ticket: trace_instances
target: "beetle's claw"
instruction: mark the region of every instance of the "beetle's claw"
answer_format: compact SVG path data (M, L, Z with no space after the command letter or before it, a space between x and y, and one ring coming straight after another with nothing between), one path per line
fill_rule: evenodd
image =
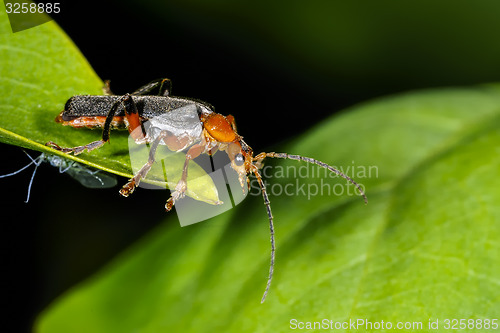
M67 154L72 152L75 156L82 153L86 150L89 152L102 146L106 142L103 140L97 140L99 141L95 141L83 146L79 146L71 148L64 148L51 141L47 142L45 145L62 152Z
M127 183L121 188L119 192L121 196L126 197L127 197L131 194L132 194L135 189L136 185L135 185L136 183L134 178L130 179L128 183Z
M170 211L175 204L176 201L184 197L186 193L178 191L174 191L171 195L171 196L167 201L165 207L165 208L167 212Z
M167 201L165 205L165 208L168 213L173 207L174 203L174 200L171 196Z
M52 141L50 141L45 143L45 146L47 146L59 151L63 151L65 149L61 147Z
M187 189L187 182L181 179L177 184L174 191L171 193L171 197L167 200L165 207L165 208L167 212L171 210L174 205L176 201L184 197Z

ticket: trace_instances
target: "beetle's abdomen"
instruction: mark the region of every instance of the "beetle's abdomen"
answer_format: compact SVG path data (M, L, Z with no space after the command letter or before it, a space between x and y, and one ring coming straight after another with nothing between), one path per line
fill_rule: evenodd
M85 116L72 119L68 120L67 121L63 120L63 110L55 119L55 121L65 126L69 126L77 128L83 128L81 127L92 128L103 128L106 118L105 116ZM111 122L111 128L118 129L125 129L126 125L124 121L124 116L114 116Z

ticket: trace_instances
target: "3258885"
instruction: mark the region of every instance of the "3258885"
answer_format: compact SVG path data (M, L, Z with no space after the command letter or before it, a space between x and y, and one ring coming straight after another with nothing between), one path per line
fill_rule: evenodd
M13 3L5 2L6 10L7 14L23 14L32 13L30 14L38 13L55 14L60 13L61 9L60 7L60 3L19 3Z

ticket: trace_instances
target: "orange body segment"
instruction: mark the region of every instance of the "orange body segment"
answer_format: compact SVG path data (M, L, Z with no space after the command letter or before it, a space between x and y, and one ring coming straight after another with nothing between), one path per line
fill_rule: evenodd
M230 123L222 114L212 113L204 122L203 124L205 128L212 137L216 140L220 142L232 142L236 140L237 136Z
M128 130L132 135L132 133L136 128L140 127L142 123L138 113L130 113L125 116L128 122Z
M55 120L56 122L60 123L65 126L70 126L76 128L103 128L106 118L105 116L84 116L69 120L66 121L62 119L61 115L58 115ZM125 128L126 126L124 122L124 116L114 116L111 122L111 128Z
M231 115L227 115L226 117L227 121L231 124L231 126L235 132L237 131L236 124L233 116Z
M125 116L128 123L127 127L129 132L131 136L134 140L139 140L144 137L144 133L143 133L142 129L136 131L136 129L141 128L142 121L141 120L138 113L132 113L128 114L128 112Z

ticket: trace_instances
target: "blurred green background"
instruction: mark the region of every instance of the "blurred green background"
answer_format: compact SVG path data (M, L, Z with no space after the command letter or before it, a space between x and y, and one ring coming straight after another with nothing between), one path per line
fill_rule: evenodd
M379 96L430 87L466 85L495 81L500 77L500 19L500 2L492 0L471 1L295 1L249 2L221 1L73 1L65 0L57 21L74 41L102 79L111 79L114 93L128 92L157 77L172 78L174 94L199 98L213 104L219 113L235 115L240 133L256 151L278 147L328 116L347 107ZM14 212L3 225L2 241L7 250L6 268L12 289L7 298L10 305L6 318L13 323L24 323L27 331L35 315L61 293L88 276L159 223L163 217L164 194L144 190L133 199L133 205L151 212L145 220L140 210L130 209L131 203L119 197L116 190L93 191L79 187L48 167L38 169L30 203L24 204L29 172L3 181L2 210ZM1 145L0 174L11 172L29 162L19 148ZM59 206L74 208L75 215L58 214ZM83 201L87 203L83 210L79 205Z

